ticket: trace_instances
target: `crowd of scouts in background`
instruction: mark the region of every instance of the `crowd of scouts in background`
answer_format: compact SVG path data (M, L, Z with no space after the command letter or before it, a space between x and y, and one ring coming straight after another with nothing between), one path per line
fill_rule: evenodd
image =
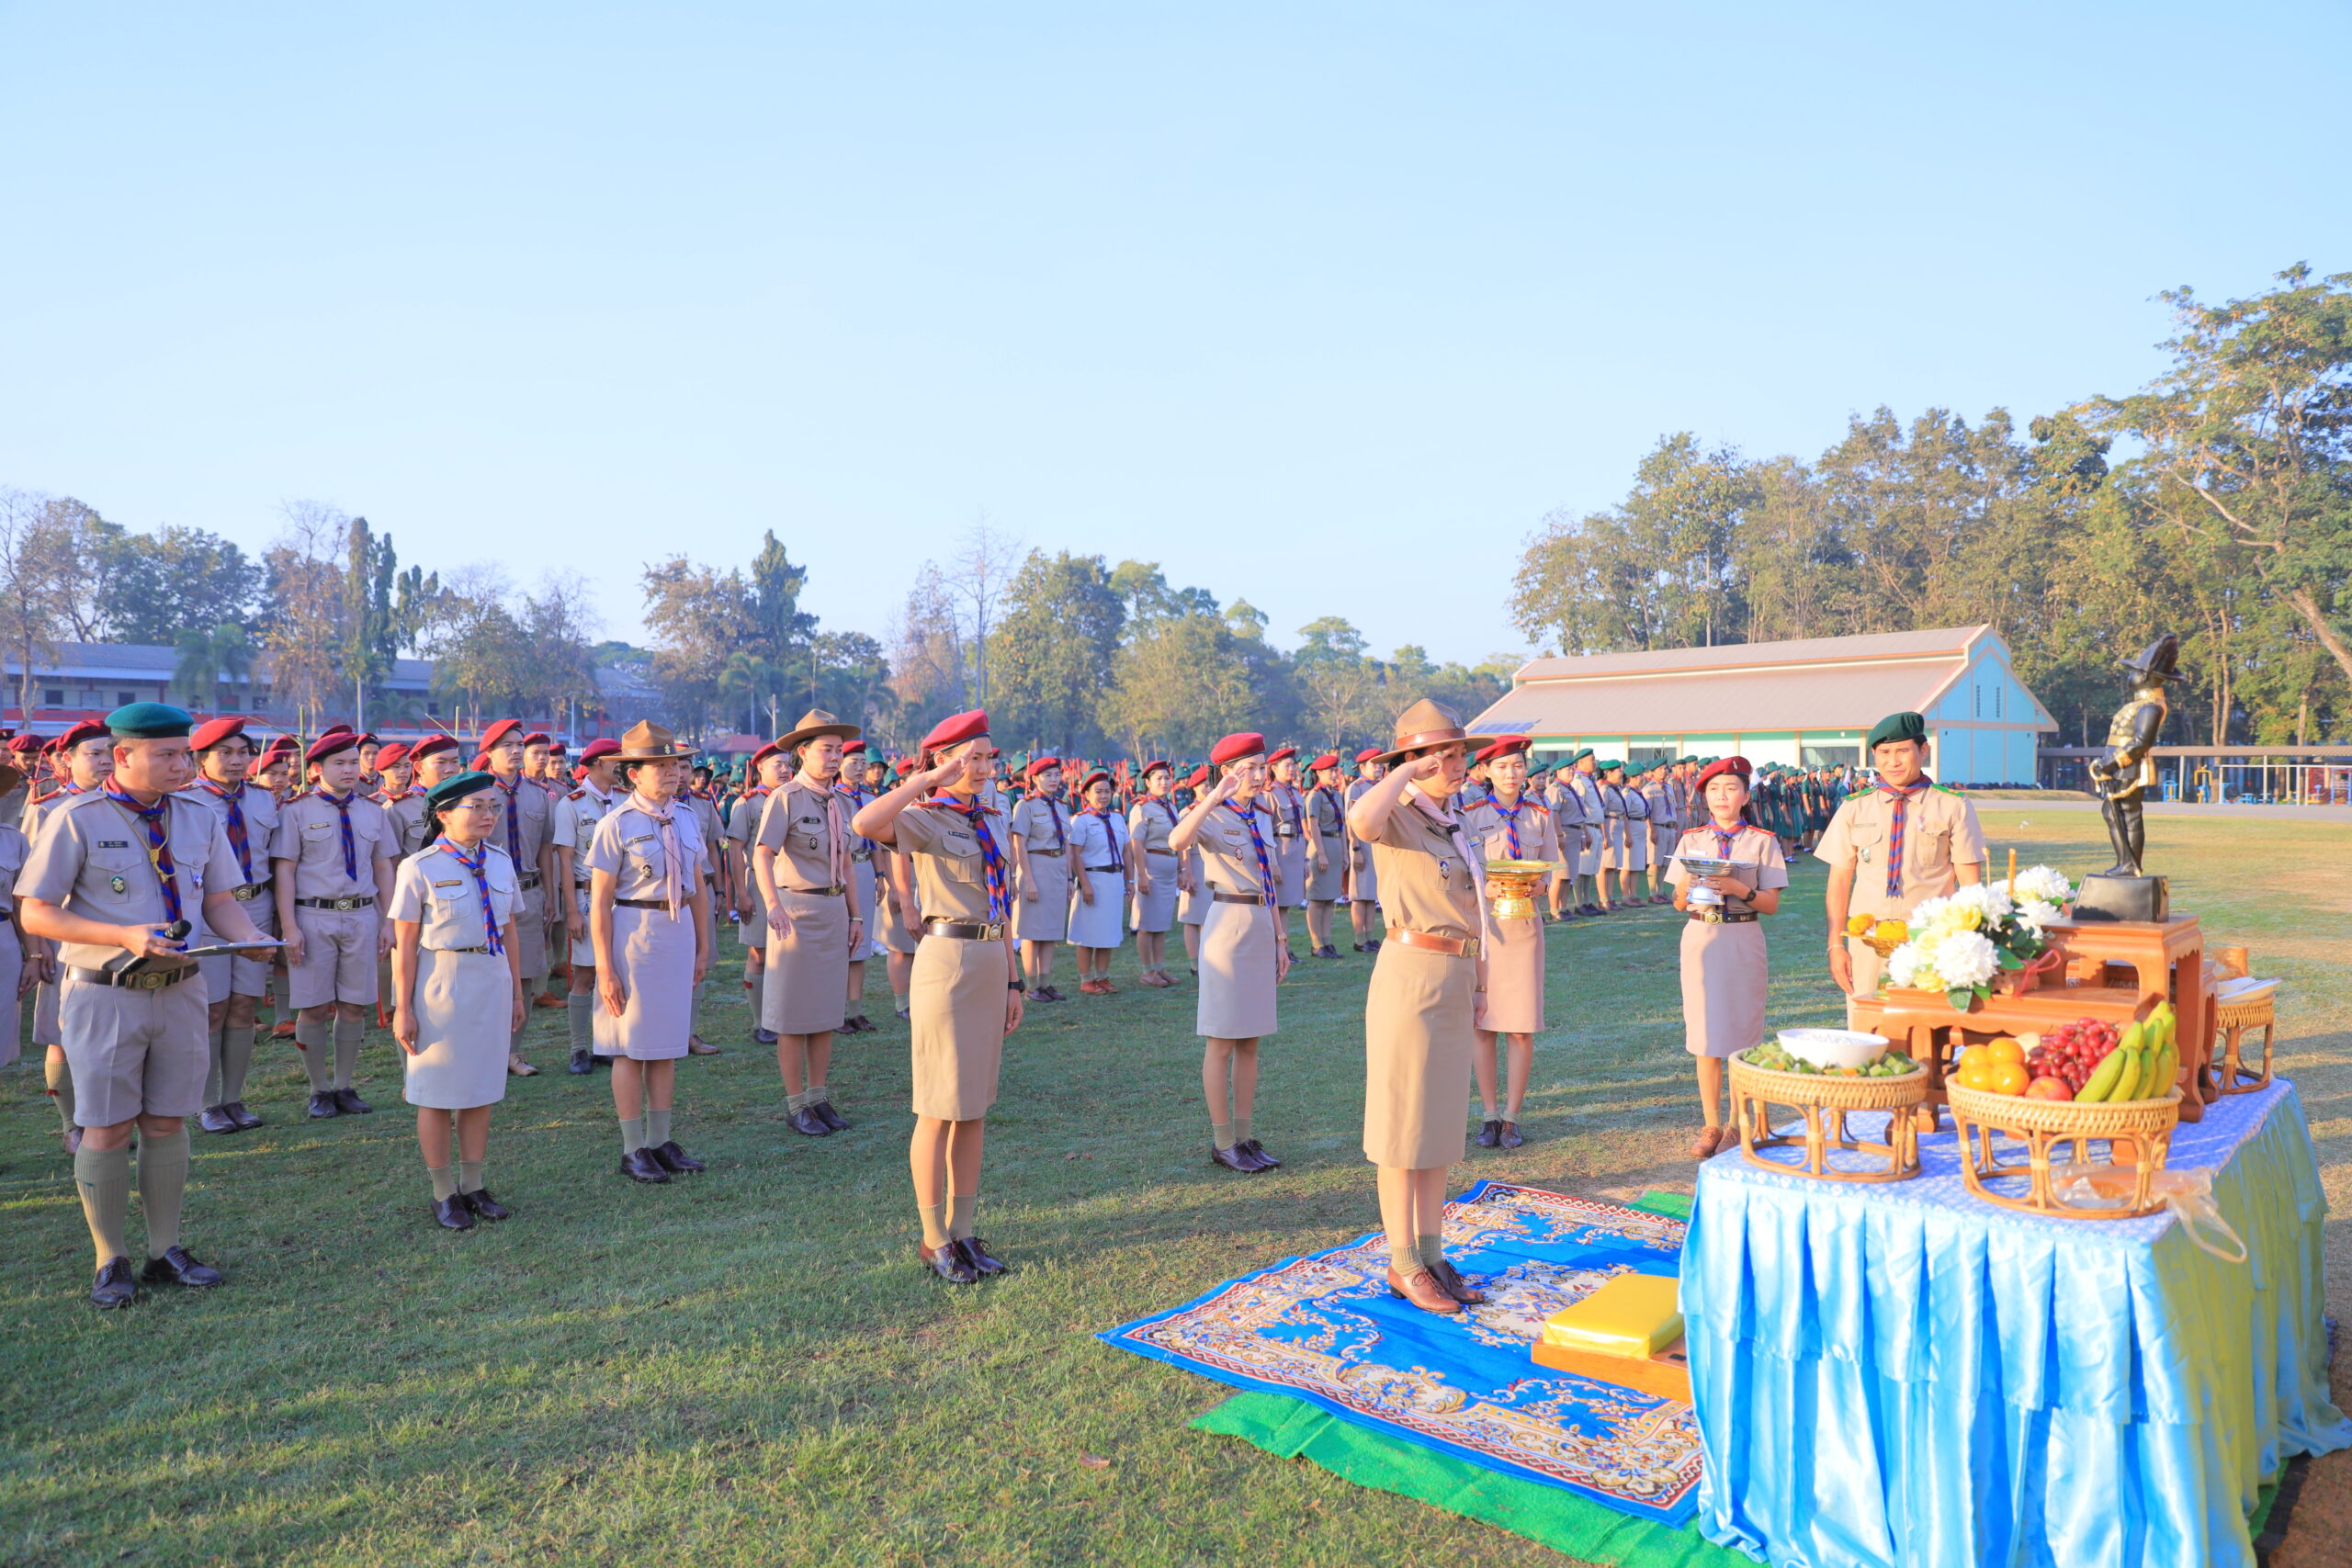
M524 1040L534 1010L566 1009L572 1074L608 1066L626 1177L656 1185L705 1168L672 1134L675 1061L719 1051L699 1032L719 921L735 923L757 1043L775 1047L791 1126L810 1138L848 1128L827 1087L834 1035L865 1032L865 964L883 960L898 1019L911 1025L916 1128L910 1153L926 1268L964 1284L1006 1267L974 1232L982 1140L1002 1043L1030 1003L1058 1004L1057 949L1075 946L1080 995L1113 994L1113 957L1135 933L1141 986L1176 987L1166 936L1179 929L1196 998L1213 1163L1244 1175L1279 1167L1252 1125L1261 1041L1276 1032L1276 987L1292 965L1290 909L1304 911L1308 957L1334 961L1342 907L1354 953L1371 954L1365 1152L1376 1167L1397 1292L1435 1312L1478 1299L1435 1247L1446 1167L1463 1156L1472 1077L1484 1106L1477 1144L1514 1148L1544 1000L1543 925L1673 902L1691 890L1668 869L1685 833L1706 834L1748 877L1726 877L1709 925L1751 919L1775 898L1752 870L1813 846L1853 785L1846 769L1750 769L1744 759L1600 760L1587 749L1538 770L1526 736L1474 736L1428 700L1401 715L1392 743L1342 758L1230 735L1201 763L1003 757L979 712L944 720L910 757L886 758L853 725L815 710L726 775L652 723L579 749L503 719L478 735L389 743L337 724L307 743L143 702L52 738L13 737L0 785L0 864L15 895L0 931L0 986L35 996L30 1021L95 1244L99 1305L124 1305L143 1281L209 1287L222 1277L179 1245L189 1120L220 1136L263 1124L243 1098L258 1038L288 1040L309 1077L311 1118L369 1114L354 1077L370 1018L400 1044L436 1224L458 1231L511 1217L484 1184L490 1115L509 1077L535 1075ZM1482 894L1487 860L1552 862L1547 907L1528 921L1497 920ZM148 1263L135 1278L125 1245L134 1133ZM6 1010L0 1066L17 1055L18 1009Z

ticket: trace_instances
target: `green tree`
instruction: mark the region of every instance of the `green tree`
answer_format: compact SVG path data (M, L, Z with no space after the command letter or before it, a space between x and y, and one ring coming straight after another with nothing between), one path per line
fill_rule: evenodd
M993 685L991 717L999 734L1055 750L1092 751L1102 739L1099 719L1110 671L1126 618L1126 608L1102 558L1059 553L1052 558L1033 549L1014 575L991 637L990 654Z
M174 642L177 657L173 682L193 708L224 711L234 705L232 694L222 689L248 676L255 650L243 624L228 619L209 629L192 626L180 631Z
M1116 654L1114 682L1102 710L1107 723L1135 757L1153 751L1198 754L1223 736L1246 727L1256 716L1257 694L1249 662L1223 621L1214 615L1188 614L1158 617L1144 624Z
M209 637L218 626L230 622L252 629L266 581L264 569L233 542L203 530L166 525L151 534L124 533L111 547L112 558L99 600L100 617L111 640L137 644L175 646L183 632L197 631Z

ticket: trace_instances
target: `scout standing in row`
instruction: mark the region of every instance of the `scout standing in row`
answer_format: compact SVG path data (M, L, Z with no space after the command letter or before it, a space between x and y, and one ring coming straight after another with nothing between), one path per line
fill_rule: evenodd
M757 836L767 800L788 776L788 759L773 740L755 750L747 762L746 787L727 820L728 850L737 890L738 939L746 950L744 977L755 1043L774 1044L777 1038L765 1025L766 948L769 930L764 900L752 865L752 844Z
M612 1094L624 1145L621 1171L636 1181L655 1184L706 1168L672 1136L675 1061L687 1055L694 987L710 965L713 929L707 882L700 871L706 857L694 815L677 803L690 770L669 730L642 721L625 733L613 760L618 780L630 792L600 819L585 858L591 875L589 922L602 1007L594 1018L594 1050L612 1061Z
M830 1104L827 1077L835 1031L842 1022L850 952L863 935L865 914L850 874L851 815L835 786L843 744L861 731L821 710L809 710L776 745L796 761L792 778L768 796L753 842L753 868L767 918L766 981L762 1025L774 1036L791 1126L805 1135L821 1137L851 1126Z
M69 1156L77 1153L84 1136L77 1116L77 1099L61 1021L62 976L56 945L35 933L24 958L36 982L32 1040L44 1050L46 1088L60 1112L64 1147ZM105 726L86 721L74 725L50 743L49 759L54 777L50 788L28 802L21 828L29 847L39 841L44 821L79 796L102 788L113 772L112 739Z
M1378 953L1381 942L1372 934L1378 897L1378 868L1367 844L1351 837L1348 881L1355 953ZM1358 778L1347 787L1344 799L1349 811L1376 784L1385 772L1377 748L1370 748L1357 753Z
M24 958L29 943L23 934L14 892L0 895L0 1004L5 1004L6 1021L0 1023L0 1067L15 1063L21 1052L22 996L31 984L31 972ZM12 824L0 824L0 886L12 890L30 848L22 832ZM0 794L20 789L24 773L13 763L0 763Z
M1188 957L1188 971L1196 977L1199 973L1201 934L1210 901L1204 878L1201 853L1196 846L1180 851L1178 863L1179 902L1177 915ZM1195 770L1182 784L1184 808L1200 798L1200 792L1207 786L1209 769L1205 764Z
M1315 784L1306 796L1303 817L1306 870L1306 921L1313 957L1337 959L1333 939L1333 910L1344 899L1349 854L1338 756L1327 753L1312 762Z
M337 726L321 736L304 754L311 789L281 807L270 844L273 890L288 971L288 1002L296 1011L295 1037L311 1089L309 1111L313 1118L368 1113L373 1110L355 1093L354 1076L370 1010L378 1000L378 961L390 952L393 932L382 916L390 900L396 847L389 817L379 804L358 792L361 736Z
M1481 899L1482 943L1487 970L1486 1016L1476 1034L1473 1063L1485 1116L1477 1139L1480 1147L1517 1148L1525 1141L1518 1126L1532 1067L1534 1035L1544 1027L1545 935L1540 916L1498 920L1490 905ZM1489 795L1463 815L1464 836L1482 861L1510 860L1557 862L1562 853L1550 811L1524 789L1530 738L1507 735L1477 754L1488 770ZM1497 1035L1507 1036L1507 1096L1498 1111L1497 1100Z
M395 938L392 976L393 1032L405 1058L404 1099L417 1109L417 1138L433 1191L434 1219L446 1229L461 1230L508 1217L510 1212L486 1190L484 1169L492 1109L506 1093L506 1053L527 1006L512 931L523 907L518 881L509 857L488 840L503 811L494 781L488 773L469 772L436 784L424 801L436 835L425 847L401 861L390 909Z
M196 728L190 739L200 773L188 795L220 817L223 834L238 867L240 881L233 893L254 928L273 938L279 932L271 856L278 811L276 799L246 780L254 752L241 718L220 716ZM270 987L272 955L215 955L199 960L209 1002L208 1030L211 1062L198 1125L209 1134L232 1134L262 1125L264 1120L245 1108L242 1096L255 1043L257 1005Z
M1079 869L1077 889L1069 913L1069 937L1078 953L1081 993L1114 994L1110 973L1113 955L1122 945L1128 893L1139 857L1114 804L1114 784L1109 773L1098 769L1087 774L1079 790L1083 806L1069 825Z
M918 879L925 928L914 963L911 996L912 1110L918 1121L910 1145L910 1167L922 1228L918 1258L949 1282L967 1284L1006 1269L974 1232L988 1110L995 1103L1004 1040L1022 1021L1023 983L1015 971L1012 949L1009 822L982 796L997 767L985 714L978 710L944 719L922 742L915 774L857 815L854 830L903 854Z
M185 1119L198 1112L208 1065L206 990L195 964L183 956L181 939L196 923L231 942L261 941L233 892L242 874L216 815L181 793L195 774L188 714L164 705L144 702L117 709L107 717L114 746L110 776L100 787L64 799L43 828L15 886L25 930L59 944L62 968L60 1016L83 1134L74 1175L98 1260L91 1299L101 1307L127 1306L139 1289L124 1243L131 1179L130 1140L139 1132L138 1183L147 1231L145 1281L201 1288L220 1284L220 1271L194 1258L179 1241L190 1145Z
M1297 748L1286 746L1268 755L1268 781L1262 807L1273 818L1277 886L1276 921L1288 935L1292 909L1302 908L1306 901L1306 837L1305 829L1305 798L1298 785Z
M1143 984L1162 989L1175 984L1166 968L1166 938L1176 919L1180 861L1169 840L1180 815L1172 800L1173 772L1168 761L1156 760L1147 763L1142 775L1146 794L1128 810L1128 837L1135 852L1134 922Z
M1465 1155L1472 1034L1486 1024L1487 965L1481 951L1483 866L1448 805L1466 772L1470 752L1494 739L1468 735L1450 710L1423 698L1397 717L1392 749L1381 758L1392 770L1350 808L1350 831L1377 857L1388 934L1374 969L1365 1006L1367 1056L1364 1153L1376 1168L1382 1222L1389 1244L1388 1288L1423 1311L1450 1315L1484 1300L1442 1254L1446 1171Z
M509 718L492 725L481 738L479 761L495 779L502 806L502 821L492 838L514 862L525 905L514 924L519 961L527 996L537 996L550 970L546 933L548 886L553 872L553 849L549 836L549 804L546 791L524 776L526 737L519 721ZM509 1071L516 1076L534 1076L537 1071L521 1055L524 1033L518 1028L510 1043Z
M1197 849L1203 868L1206 913L1201 934L1196 1030L1204 1039L1203 1086L1211 1122L1213 1163L1241 1173L1257 1173L1281 1165L1251 1134L1261 1039L1277 1031L1277 987L1291 965L1288 940L1277 909L1271 816L1259 808L1266 780L1263 736L1245 732L1223 738L1212 750L1211 764L1221 771L1216 784L1201 795L1170 837L1179 853Z
M852 880L855 886L856 907L865 917L864 926L848 959L842 1032L853 1033L874 1032L877 1028L863 1013L867 958L883 951L877 939L881 921L876 846L864 837L854 837L850 854ZM845 748L839 791L845 813L851 818L876 795L866 785L870 763L868 744L860 739Z
M1051 984L1056 945L1066 939L1071 881L1075 872L1067 829L1067 818L1060 802L1065 774L1057 758L1041 756L1031 762L1025 773L1030 793L1012 811L1012 831L1018 843L1021 891L1017 924L1029 992L1041 1001L1057 1002L1065 998Z
M594 1021L596 1000L595 956L588 921L590 875L585 860L599 822L621 796L613 760L620 745L608 738L598 738L583 746L579 786L552 804L549 832L556 850L556 886L566 913L564 939L569 965L567 1001L571 1074L586 1075L594 1071Z
M1747 819L1749 763L1736 755L1707 767L1697 778L1708 821L1680 835L1668 879L1675 886L1675 905L1689 917L1680 941L1680 968L1687 1050L1694 1058L1704 1123L1691 1152L1703 1160L1733 1135L1723 1121L1724 1059L1764 1040L1769 974L1767 945L1758 917L1775 913L1788 876L1778 839ZM1728 874L1693 878L1686 859L1726 861L1733 866ZM1704 888L1701 902L1692 894Z

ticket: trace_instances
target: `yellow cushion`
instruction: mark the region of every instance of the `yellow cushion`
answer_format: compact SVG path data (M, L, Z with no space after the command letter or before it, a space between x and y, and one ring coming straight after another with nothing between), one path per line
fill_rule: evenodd
M1580 1302L1547 1317L1541 1339L1544 1344L1621 1357L1645 1359L1675 1343L1683 1334L1683 1321L1678 1308L1678 1279L1632 1272L1610 1280Z

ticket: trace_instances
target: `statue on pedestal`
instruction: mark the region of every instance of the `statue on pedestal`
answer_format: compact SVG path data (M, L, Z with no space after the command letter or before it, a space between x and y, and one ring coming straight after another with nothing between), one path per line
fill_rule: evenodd
M2080 919L2162 920L2169 915L2165 879L2143 875L2144 831L2143 795L2158 785L2152 753L2168 715L2166 686L2185 678L2177 672L2177 637L2167 633L2123 665L2136 676L2131 695L2111 718L2104 750L2088 767L2117 858L2114 867L2086 878L2075 911Z

